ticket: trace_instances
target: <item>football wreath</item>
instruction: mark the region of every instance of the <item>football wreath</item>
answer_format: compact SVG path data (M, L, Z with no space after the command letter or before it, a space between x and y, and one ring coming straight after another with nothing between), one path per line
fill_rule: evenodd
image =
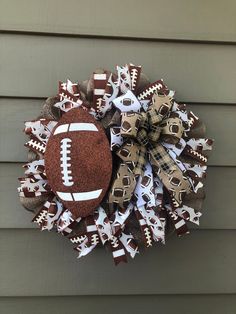
M174 98L174 91L168 89L162 79L151 84L141 70L141 66L130 64L121 67L117 66L116 73L99 69L94 72L89 80L74 84L69 80L65 83L59 82L58 96L47 98L40 115L37 119L25 122L25 133L29 136L29 140L25 145L28 150L28 163L24 164L25 176L21 178L18 190L21 202L25 208L34 212L33 222L37 223L42 230L56 230L75 244L80 257L87 255L96 247L103 245L111 250L115 263L126 262L128 256L134 257L142 246L150 248L156 241L164 245L166 236L175 230L178 236L189 233L187 223L190 222L198 225L204 196L203 184L206 173L206 165L209 153L212 148L213 141L205 137L205 127L196 115L186 109L186 105L177 103Z

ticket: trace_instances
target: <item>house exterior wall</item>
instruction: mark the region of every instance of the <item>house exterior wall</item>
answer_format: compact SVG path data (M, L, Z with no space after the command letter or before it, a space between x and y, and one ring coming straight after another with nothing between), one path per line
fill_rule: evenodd
M0 21L0 131L0 292L0 314L77 313L162 313L202 313L236 314L236 252L235 248L236 238L236 122L236 36L235 1L154 0L144 1L134 0L120 1L32 0L1 0ZM214 151L209 161L209 170L206 185L207 196L203 208L204 212L200 227L193 229L190 236L178 239L174 236L167 240L167 246L150 249L126 265L114 266L112 259L104 250L97 250L85 259L78 260L67 240L54 233L40 233L30 221L32 216L21 207L16 193L17 179L23 172L21 165L27 159L24 147L23 120L37 117L45 97L57 94L57 81L67 79L76 80L85 80L96 67L112 68L117 64L123 64L128 62L143 65L144 72L152 79L163 78L169 87L177 92L177 100L188 103L190 108L207 124L207 136L215 139Z

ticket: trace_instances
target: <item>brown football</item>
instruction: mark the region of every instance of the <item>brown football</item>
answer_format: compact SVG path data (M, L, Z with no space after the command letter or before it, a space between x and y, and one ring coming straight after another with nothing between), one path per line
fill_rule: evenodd
M47 143L45 155L45 167L48 180L52 190L67 209L68 209L77 217L83 217L93 213L94 209L100 204L109 186L112 170L112 157L109 142L103 129L93 116L81 108L74 108L64 114L55 127Z

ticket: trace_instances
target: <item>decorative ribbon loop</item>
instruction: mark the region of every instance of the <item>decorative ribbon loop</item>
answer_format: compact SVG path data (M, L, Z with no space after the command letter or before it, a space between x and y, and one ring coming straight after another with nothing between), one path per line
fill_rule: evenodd
M121 121L121 132L120 132L122 137L129 137L136 138L138 130L141 124L142 119L142 115L138 113L134 112L124 112L120 115L122 116Z
M158 124L166 117L170 110L172 106L173 101L172 97L169 97L168 95L160 93L155 93L152 98L152 104L148 109L147 113L148 113L149 124L152 125L156 125Z
M165 119L161 124L161 130L162 140L168 143L174 144L178 143L181 138L184 131L184 128L181 119L177 117L173 118L172 117Z

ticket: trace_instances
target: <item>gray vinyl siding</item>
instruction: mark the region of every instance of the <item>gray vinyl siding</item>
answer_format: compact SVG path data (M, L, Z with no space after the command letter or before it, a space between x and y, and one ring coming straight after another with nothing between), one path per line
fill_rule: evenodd
M119 313L130 314L145 313L236 314L236 309L236 192L236 87L236 1L157 0L141 1L75 0L61 1L51 0L33 1L1 0L0 23L0 196L0 314L30 314ZM21 167L26 160L26 151L23 146L26 139L22 132L24 120L37 117L45 97L57 94L57 80L82 80L87 78L96 67L105 67L111 69L117 64L122 64L127 62L143 65L144 72L153 80L163 78L169 87L176 91L177 100L188 103L190 108L207 124L207 135L215 139L215 147L209 162L209 169L206 181L206 199L203 206L204 214L199 228L191 227L191 235L179 239L175 236L168 238L166 246L156 246L125 265L114 267L110 253L102 249L98 249L85 259L78 260L68 240L55 233L39 232L31 222L32 215L21 207L16 192L17 178L23 174Z

